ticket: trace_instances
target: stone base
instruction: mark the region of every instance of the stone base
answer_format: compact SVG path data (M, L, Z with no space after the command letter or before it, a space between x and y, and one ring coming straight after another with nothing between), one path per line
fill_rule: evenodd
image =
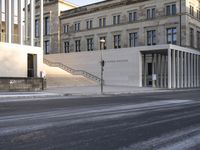
M25 91L41 91L45 89L46 89L46 80L42 78L23 78L7 77L0 77L0 91L3 92L16 92L20 91L18 92Z

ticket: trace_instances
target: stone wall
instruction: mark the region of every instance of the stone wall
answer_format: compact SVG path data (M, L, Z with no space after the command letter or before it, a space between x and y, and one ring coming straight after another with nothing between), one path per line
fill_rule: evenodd
M10 91L14 92L21 91L40 91L46 89L46 80L45 80L42 78L12 78L14 77L10 78L9 77L5 78L0 77L0 89L1 93L3 91Z

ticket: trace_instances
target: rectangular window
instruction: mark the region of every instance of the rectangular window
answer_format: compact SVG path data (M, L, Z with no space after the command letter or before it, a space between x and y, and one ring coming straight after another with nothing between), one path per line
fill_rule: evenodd
M80 52L81 50L81 40L75 40L75 50L76 52Z
M197 48L200 49L200 31L197 31Z
M93 38L88 38L87 41L87 50L89 51L93 51L94 49L94 47Z
M200 21L200 10L197 10L197 19L199 19Z
M171 5L167 5L166 8L166 15L168 16L172 15L176 15L177 11L176 10L176 4L169 4Z
M150 8L148 9L147 10L147 19L152 19L156 18L156 9L154 8Z
M101 27L105 27L106 25L106 18L100 18L99 21L99 25L100 29Z
M44 21L45 19L45 33L44 31L45 35L49 35L50 33L50 17L45 17Z
M149 30L151 31L147 31L147 45L156 45L156 31L154 30Z
M120 48L121 48L121 35L114 35L114 47L115 49Z
M194 7L192 6L190 6L190 15L194 16Z
M135 47L137 42L137 33L136 32L134 33L129 33L129 46L131 47Z
M120 15L117 15L113 16L113 25L117 25L120 24Z
M193 47L194 47L194 29L192 28L190 28L190 46Z
M167 31L167 44L175 44L176 46L177 42L177 32L176 28L168 28Z
M93 21L92 20L88 20L87 22L86 20L86 25L87 29L92 29L93 27Z
M69 41L65 41L67 42L64 42L64 51L65 53L69 53L70 51L70 46Z
M75 31L78 31L76 32L80 31L80 22L78 22L74 24Z
M129 22L133 22L137 20L137 12L129 12Z
M39 19L36 19L35 22L35 36L37 39L40 35L39 34L39 29L40 31L39 26Z
M64 33L68 33L69 31L69 25L64 25L63 28Z
M50 50L50 44L49 40L48 40L44 42L45 46L44 44L45 54L49 54Z

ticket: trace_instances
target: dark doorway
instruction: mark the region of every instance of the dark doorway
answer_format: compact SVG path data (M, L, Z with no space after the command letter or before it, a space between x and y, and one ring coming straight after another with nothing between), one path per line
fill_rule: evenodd
M27 67L27 72L28 70L27 74L29 74L26 76L31 77L35 77L36 75L36 55L32 54L28 54L28 58L27 63L28 61Z
M152 63L148 63L148 73L147 82L147 86L152 86L152 76L153 70L152 72L153 67L152 69Z

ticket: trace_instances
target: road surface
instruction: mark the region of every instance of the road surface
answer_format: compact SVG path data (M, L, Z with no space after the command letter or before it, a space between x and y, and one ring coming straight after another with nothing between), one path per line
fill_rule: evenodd
M0 102L0 150L200 150L200 91L194 90L195 91L144 94L132 95L110 96L71 99L67 98L57 98L41 101L9 102Z

